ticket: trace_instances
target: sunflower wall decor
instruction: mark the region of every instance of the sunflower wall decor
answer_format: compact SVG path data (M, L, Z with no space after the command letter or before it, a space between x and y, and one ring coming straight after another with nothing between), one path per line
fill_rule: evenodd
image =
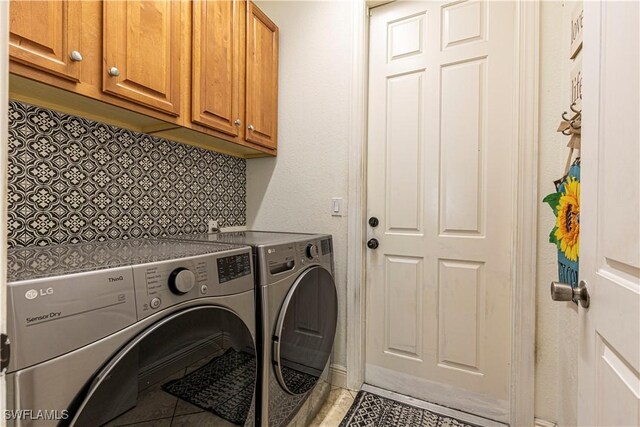
M556 245L558 250L559 281L570 284L575 288L578 284L579 246L580 228L580 159L577 157L566 176L556 183L557 191L546 196L543 201L549 204L556 217L555 225L549 236L549 242Z

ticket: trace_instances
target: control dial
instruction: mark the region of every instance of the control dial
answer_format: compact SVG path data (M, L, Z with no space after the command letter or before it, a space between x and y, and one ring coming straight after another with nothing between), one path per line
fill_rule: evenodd
M196 281L196 278L194 273L186 268L177 268L169 275L168 284L170 289L174 294L181 295L188 293L194 286Z
M318 256L318 248L316 244L311 243L306 246L306 256L310 259L312 259Z

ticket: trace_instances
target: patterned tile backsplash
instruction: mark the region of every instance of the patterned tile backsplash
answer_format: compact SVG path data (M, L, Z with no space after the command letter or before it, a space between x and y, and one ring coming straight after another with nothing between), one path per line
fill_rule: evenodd
M220 226L243 226L246 220L246 165L245 160L33 106L11 100L9 108L9 247L17 247L143 237L165 236L207 232L207 219L218 219Z

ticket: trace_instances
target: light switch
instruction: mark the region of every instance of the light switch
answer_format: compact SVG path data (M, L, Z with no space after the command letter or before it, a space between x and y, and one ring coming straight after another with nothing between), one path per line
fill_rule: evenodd
M342 216L342 198L332 198L331 201L331 212L332 216Z

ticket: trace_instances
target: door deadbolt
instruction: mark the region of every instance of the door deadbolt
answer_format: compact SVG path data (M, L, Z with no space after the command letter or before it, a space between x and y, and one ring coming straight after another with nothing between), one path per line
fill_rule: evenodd
M369 217L368 224L372 227L377 227L379 225L379 221L377 217L371 217L370 219Z
M370 249L374 249L378 248L379 244L378 240L374 238L373 238L369 240L368 239L367 246Z

